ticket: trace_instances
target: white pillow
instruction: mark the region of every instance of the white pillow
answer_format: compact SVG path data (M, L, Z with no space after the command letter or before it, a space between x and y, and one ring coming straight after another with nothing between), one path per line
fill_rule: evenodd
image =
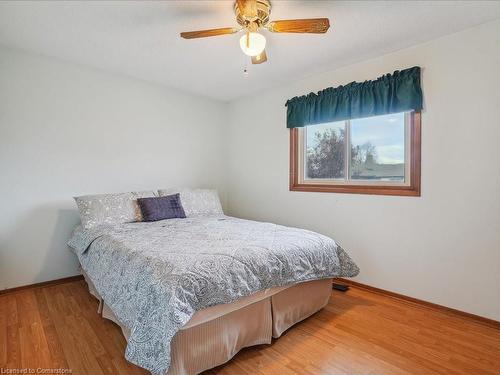
M167 189L158 190L159 196L165 196L180 193L180 198L186 217L197 217L220 216L224 214L222 208L218 195L216 190L203 189L175 188L171 188Z
M138 221L142 221L142 215L139 207L137 203L137 198L154 197L156 194L152 191L135 192L91 195L80 196L74 198L78 207L83 227L88 229L98 225L105 224L111 225Z

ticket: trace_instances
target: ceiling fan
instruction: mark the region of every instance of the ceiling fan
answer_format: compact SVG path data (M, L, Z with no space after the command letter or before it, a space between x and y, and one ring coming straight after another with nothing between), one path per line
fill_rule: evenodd
M179 33L182 38L189 39L208 37L231 34L244 30L245 34L240 39L240 46L242 50L246 55L250 56L253 64L260 64L268 60L265 49L266 41L265 37L257 31L261 29L266 29L269 31L277 33L326 33L330 26L328 18L302 19L270 21L271 4L269 0L237 0L234 4L234 9L239 27L229 27Z

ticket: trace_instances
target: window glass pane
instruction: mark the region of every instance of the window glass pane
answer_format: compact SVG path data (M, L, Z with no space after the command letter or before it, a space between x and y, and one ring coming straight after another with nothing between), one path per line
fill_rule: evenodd
M306 148L305 157L305 173L306 179L344 179L345 175L345 122L330 123L308 126L305 129L305 143Z
M405 182L405 114L403 113L394 114L360 119L351 120L350 136L351 140L351 162L350 169L351 179L364 180L393 181Z

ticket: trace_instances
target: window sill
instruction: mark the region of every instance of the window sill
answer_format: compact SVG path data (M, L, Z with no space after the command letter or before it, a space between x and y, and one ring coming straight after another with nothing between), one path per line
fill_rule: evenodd
M418 187L406 186L402 187L398 186L377 186L369 185L371 186L363 185L337 185L311 184L295 184L291 183L289 191L293 191L314 192L335 193L364 194L381 195L404 196L420 196L420 190Z

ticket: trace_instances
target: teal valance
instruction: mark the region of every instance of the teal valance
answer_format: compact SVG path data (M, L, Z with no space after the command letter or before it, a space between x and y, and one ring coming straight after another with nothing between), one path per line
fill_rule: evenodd
M287 112L287 128L302 127L308 125L395 113L413 110L418 111L422 110L422 93L420 83L420 66L407 69L384 75L375 80L367 81L361 83L352 82L344 86L326 88L320 92L292 98L286 102Z

